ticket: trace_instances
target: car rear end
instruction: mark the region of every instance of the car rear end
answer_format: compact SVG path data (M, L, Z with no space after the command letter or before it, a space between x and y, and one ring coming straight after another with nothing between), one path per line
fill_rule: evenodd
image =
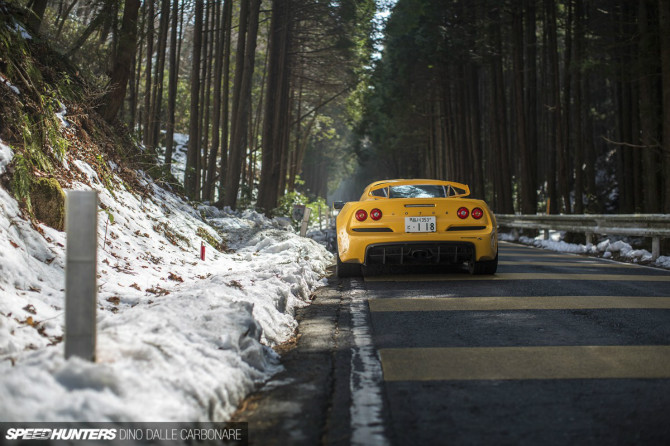
M381 264L385 265L396 264L456 264L485 261L492 261L497 255L496 221L494 216L484 201L462 198L435 198L380 199L346 203L350 210L341 217L348 219L338 224L338 241L344 241L340 245L340 257L343 262L354 262L368 265Z

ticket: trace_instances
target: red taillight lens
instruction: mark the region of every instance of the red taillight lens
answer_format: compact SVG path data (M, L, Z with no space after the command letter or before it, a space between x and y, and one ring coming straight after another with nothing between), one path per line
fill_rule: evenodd
M463 207L462 207L458 209L457 214L459 218L464 219L468 217L469 215L469 211L467 208Z
M382 214L381 210L374 208L376 209L371 210L370 213L370 217L371 219L376 221L381 219L382 215Z
M474 208L471 213L471 214L473 218L478 220L482 218L483 216L483 210L479 208Z
M368 215L366 211L361 209L362 210L358 210L355 215L356 219L361 222L366 220Z

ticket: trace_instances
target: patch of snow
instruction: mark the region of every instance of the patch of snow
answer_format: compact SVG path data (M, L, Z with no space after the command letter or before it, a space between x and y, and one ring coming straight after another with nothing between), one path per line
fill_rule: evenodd
M14 30L15 32L20 34L22 38L28 40L32 40L32 36L23 26L23 25L15 21L14 22Z
M15 86L5 77L1 74L0 75L0 81L13 91L15 94L20 95L20 90Z
M289 339L297 326L294 309L307 305L315 288L323 286L326 269L332 262L332 256L322 245L284 229L279 221L251 211L220 210L207 206L193 207L177 196L157 186L146 175L140 178L154 194L139 196L125 190L119 177L113 177L120 187L112 193L98 183L97 175L89 165L79 160L73 162L89 179L92 185L74 184L73 189L96 188L103 212L98 213L98 264L97 363L63 358L65 250L66 234L40 224L38 230L25 219L16 201L0 185L0 377L0 420L9 421L226 421L243 398L282 368L272 347ZM0 166L5 166L12 157L11 149L0 143ZM206 248L206 261L199 260L201 242ZM228 248L218 251L209 242ZM209 236L205 241L200 236L204 230Z
M6 170L6 166L9 165L13 157L13 153L12 149L1 140L0 141L0 175L4 174Z
M173 136L173 147L171 169L172 175L183 184L186 164L189 136L185 134L175 133ZM158 152L162 161L164 161L165 147L159 147Z
M87 177L90 183L96 183L100 184L99 178L96 172L92 169L90 165L81 160L74 160L73 163L77 168L80 171Z
M652 254L648 251L644 249L635 249L628 243L622 240L611 241L610 239L606 239L595 245L570 244L560 240L544 240L542 235L534 238L523 236L519 237L518 242L524 244L555 251L562 252L593 255L608 259L616 257L619 259L634 263L643 263L666 268L670 268L670 257L661 256L654 262L652 262ZM513 235L508 233L499 233L498 238L503 241L517 241Z
M66 128L70 127L70 123L65 119L66 113L67 115L67 109L63 103L59 101L60 108L58 112L55 113L55 114L59 120L62 128Z

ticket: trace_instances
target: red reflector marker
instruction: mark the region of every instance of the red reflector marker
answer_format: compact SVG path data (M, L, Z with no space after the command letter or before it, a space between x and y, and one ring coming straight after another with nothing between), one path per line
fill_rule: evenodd
M355 216L358 221L365 221L367 218L367 213L366 211L361 209L356 212Z
M382 214L381 210L374 208L376 209L371 210L370 213L370 217L373 218L371 219L376 221L382 218Z
M462 207L458 209L457 214L459 218L464 219L468 217L469 215L469 211L467 208L463 207Z
M473 218L478 220L482 218L483 216L483 210L479 208L474 208L471 213L471 214Z

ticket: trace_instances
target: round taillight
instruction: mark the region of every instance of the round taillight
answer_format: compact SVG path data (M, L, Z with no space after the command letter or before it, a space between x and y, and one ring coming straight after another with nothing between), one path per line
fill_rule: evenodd
M371 219L376 221L381 219L382 215L382 214L381 210L374 208L376 209L371 210L370 213L370 217Z
M483 216L483 210L480 208L474 208L471 213L472 217L477 220L481 219Z
M355 214L356 219L361 222L366 220L367 218L367 213L366 211L361 209L362 210L358 210Z
M459 218L464 219L468 217L469 215L469 211L466 207L462 207L458 209L457 214Z

